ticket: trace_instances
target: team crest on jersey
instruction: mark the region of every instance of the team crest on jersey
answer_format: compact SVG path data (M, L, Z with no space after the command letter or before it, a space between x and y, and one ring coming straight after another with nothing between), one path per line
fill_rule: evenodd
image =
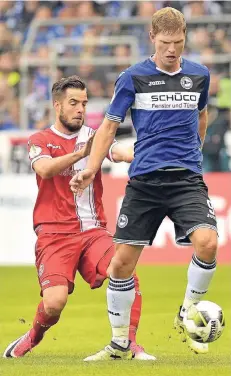
M191 89L193 87L193 83L192 79L186 76L185 76L181 78L180 82L182 87L187 90Z
M31 145L29 152L29 157L32 159L40 155L42 151L42 148L33 144L34 145Z
M123 228L127 226L128 222L128 217L126 215L122 214L121 214L118 219L118 227Z

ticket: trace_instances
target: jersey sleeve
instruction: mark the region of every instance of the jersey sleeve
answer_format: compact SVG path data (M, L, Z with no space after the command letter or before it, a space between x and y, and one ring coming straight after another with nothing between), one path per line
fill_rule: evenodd
M107 157L107 160L108 158L111 162L115 162L113 159L112 154L112 150L114 146L118 143L116 139L115 138L111 146L110 147Z
M120 75L115 84L114 94L111 101L108 109L105 116L110 120L118 122L123 122L125 118L127 110L130 108L135 100L135 90L130 72L128 71L123 71Z
M47 146L47 141L45 137L40 133L36 133L31 136L30 137L28 141L28 150L29 158L31 162L31 166L32 166L34 162L41 158L52 158L50 151L50 150Z
M208 96L210 80L210 75L208 70L205 82L203 91L202 92L199 100L198 107L199 111L201 111L206 107L208 100Z

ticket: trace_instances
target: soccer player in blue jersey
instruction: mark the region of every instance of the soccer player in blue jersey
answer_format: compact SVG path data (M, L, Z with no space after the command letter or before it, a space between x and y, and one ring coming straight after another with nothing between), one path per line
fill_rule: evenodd
M167 215L175 225L176 243L182 245L192 245L194 250L188 270L188 282L184 299L175 320L175 328L183 332L190 349L197 353L208 353L208 344L202 344L192 340L184 333L183 316L190 305L202 299L207 291L216 268L217 234L216 218L212 204L208 196L208 191L202 176L202 149L207 127L207 103L209 84L209 70L204 66L190 61L181 57L185 45L186 24L183 14L175 9L167 7L155 13L152 18L151 41L155 46L155 54L144 61L130 67L120 75L115 85L115 91L104 120L95 136L87 168L71 180L71 189L76 193L85 188L94 178L114 139L119 123L124 121L127 110L131 109L132 121L137 134L134 158L129 170L129 180L118 220L114 239L117 251L110 266L110 278L107 294L108 313L112 329L112 339L110 345L86 360L100 360L118 358L131 359L128 335L131 306L135 296L133 272L144 246L151 245L161 223Z

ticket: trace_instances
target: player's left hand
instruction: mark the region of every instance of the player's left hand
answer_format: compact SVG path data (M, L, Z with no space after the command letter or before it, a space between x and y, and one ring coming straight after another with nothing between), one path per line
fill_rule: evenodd
M78 151L82 158L84 158L89 155L91 150L93 139L94 139L95 133L88 139L88 140L83 147L83 148Z
M79 172L79 173L72 177L72 178L69 183L71 191L79 196L81 196L82 193L85 188L91 184L95 177L95 173L90 169L86 169L84 170Z

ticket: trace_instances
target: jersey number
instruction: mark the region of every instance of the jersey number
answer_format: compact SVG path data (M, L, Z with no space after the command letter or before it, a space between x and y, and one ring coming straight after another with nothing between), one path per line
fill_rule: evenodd
M211 201L211 200L208 199L207 202L207 204L209 208L209 212L213 215L215 215L215 213L213 205Z

